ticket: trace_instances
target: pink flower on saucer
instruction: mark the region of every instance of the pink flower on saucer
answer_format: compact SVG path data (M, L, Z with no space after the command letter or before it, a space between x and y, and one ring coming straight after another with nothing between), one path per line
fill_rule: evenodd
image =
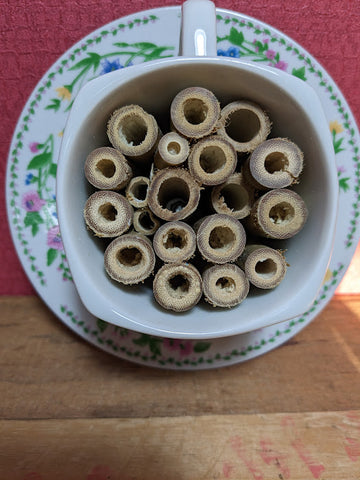
M22 206L26 211L31 212L39 211L46 202L40 198L38 192L34 191L29 191L24 194L22 200Z
M60 234L59 226L55 226L49 229L47 236L47 245L51 248L55 249L56 250L62 250L63 248L62 240Z

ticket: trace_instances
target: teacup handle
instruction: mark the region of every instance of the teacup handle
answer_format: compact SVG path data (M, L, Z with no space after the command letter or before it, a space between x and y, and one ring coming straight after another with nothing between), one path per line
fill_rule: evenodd
M216 56L217 52L216 41L217 43L216 14L215 4L209 0L188 0L183 3L182 8L181 33L180 38L180 48L179 55L188 57L201 56Z

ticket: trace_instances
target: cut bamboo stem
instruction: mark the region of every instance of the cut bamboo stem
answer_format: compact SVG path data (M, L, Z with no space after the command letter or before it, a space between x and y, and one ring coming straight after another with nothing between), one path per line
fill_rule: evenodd
M242 100L233 102L225 106L221 111L220 126L217 133L229 141L234 147L237 152L242 153L247 153L251 152L261 143L267 139L271 129L271 123L269 117L259 105L249 101Z
M125 187L132 177L132 170L123 154L114 148L106 147L100 147L91 152L86 159L84 169L87 180L95 187L101 190L119 190Z
M147 236L153 235L157 231L160 226L160 219L156 218L149 208L144 208L135 211L133 219L133 227L137 232Z
M104 259L105 268L109 276L116 281L126 285L131 285L141 283L152 274L155 264L155 255L151 243L148 238L138 233L128 233L113 240L108 246L105 252Z
M264 289L272 289L279 285L285 276L287 268L285 257L280 251L267 246L254 244L256 245L246 245L243 253L236 262L244 271L250 283L259 288Z
M197 246L203 258L210 262L218 264L223 264L235 261L241 254L244 249L246 242L246 234L243 226L238 220L228 215L222 214L213 214L202 219L194 226L197 233Z
M169 132L160 139L154 159L154 164L156 168L160 169L168 167L174 167L179 166L185 162L189 156L190 148L188 140L175 132Z
M249 282L244 273L236 264L225 264L223 265L214 265L205 269L202 275L204 297L206 301L215 307L233 307L241 303L247 296L249 292Z
M148 206L157 217L167 221L173 221L185 219L195 211L198 205L200 197L200 187L186 170L181 168L169 168L160 170L154 174L148 190Z
M148 177L142 176L138 176L131 179L126 189L125 193L126 197L131 205L138 209L147 207L148 201L148 190L150 181Z
M265 141L255 148L249 158L245 163L242 171L246 173L246 178L249 183L253 184L256 189L266 189L285 188L297 182L303 168L303 154L299 147L291 141L285 138L273 138Z
M170 110L170 114L172 125L179 134L191 139L198 139L211 134L216 130L220 114L220 105L214 94L210 91L201 87L190 87L179 92L174 98L171 104Z
M177 312L183 312L188 310L195 306L199 301L202 295L202 281L201 276L197 269L192 265L187 263L173 264L167 264L163 265L156 274L153 283L153 292L155 299L163 308Z
M207 186L211 186L218 185L226 181L230 175L234 172L237 164L237 155L235 150L231 143L221 137L214 135L202 139L193 145L191 149L188 161L188 165L190 173L198 183Z
M251 210L250 216L246 220L246 225L251 233L264 237L276 239L285 239L290 238L297 234L304 226L307 219L308 213L306 205L300 195L293 191L288 189L275 189L268 192L263 195L256 201Z
M174 222L168 222L162 225L156 232L153 239L153 245L156 255L163 261L167 263L179 263L187 261L194 255L196 248L196 236L194 231L191 226L181 221L176 221Z
M254 194L254 190L245 181L242 173L235 173L229 177L227 181L220 185L213 187L211 194L211 200L212 206L217 213L222 214L220 213L226 214L238 219L242 219L246 217L250 214L251 208L255 201Z
M95 235L101 237L115 237L121 235L128 230L132 223L133 217L133 209L125 197L116 192L110 191L97 191L90 196L86 202L84 209L84 218L88 228L92 230Z
M108 137L113 147L117 149L127 157L137 162L149 160L154 155L161 133L155 118L138 105L127 105L114 111L108 122L107 129Z

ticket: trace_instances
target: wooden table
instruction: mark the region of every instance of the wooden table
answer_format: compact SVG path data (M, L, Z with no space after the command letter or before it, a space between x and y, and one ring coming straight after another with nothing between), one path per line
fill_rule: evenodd
M235 479L265 480L282 479L360 480L360 295L335 297L320 315L304 330L280 348L248 362L219 369L193 372L160 370L136 365L111 356L86 343L64 326L37 297L0 297L0 399L0 480L23 480L166 480Z

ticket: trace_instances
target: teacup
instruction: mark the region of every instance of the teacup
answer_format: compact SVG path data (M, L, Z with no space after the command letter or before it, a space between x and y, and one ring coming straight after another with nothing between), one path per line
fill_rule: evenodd
M216 20L214 4L207 0L187 0L182 9L181 55L129 67L100 77L87 83L77 95L70 113L64 133L59 161L57 179L57 203L60 228L66 254L77 290L86 308L97 317L118 326L153 335L177 338L213 338L245 333L302 315L312 304L322 284L331 255L337 213L338 187L334 153L328 125L319 99L313 89L303 81L279 70L232 58L216 57ZM104 245L87 230L83 216L84 205L91 191L84 175L84 163L87 156L94 149L108 144L106 125L113 111L123 105L137 104L156 117L164 120L172 100L179 91L190 86L200 86L211 90L223 105L240 98L245 98L262 106L268 113L273 125L271 136L287 137L297 144L304 153L305 165L301 180L293 189L303 197L308 209L308 219L302 231L294 237L282 242L289 268L282 283L275 290L251 293L243 303L232 309L216 309L201 303L190 311L176 314L162 309L154 300L151 289L146 285L131 287L122 286L110 279L104 268Z

